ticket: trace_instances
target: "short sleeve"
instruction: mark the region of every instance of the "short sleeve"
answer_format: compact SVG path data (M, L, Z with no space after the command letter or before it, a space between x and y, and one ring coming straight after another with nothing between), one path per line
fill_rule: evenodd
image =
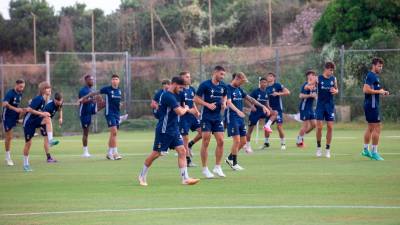
M156 92L153 98L154 101L158 102L161 95L161 90L160 90Z
M284 86L282 84L278 83L277 82L276 89L278 92L279 92L283 90L284 88Z
M252 91L250 95L252 98L257 99L258 97L257 89L253 91Z
M41 106L42 102L41 97L39 96L37 97L36 97L33 99L32 100L30 104L29 105L30 108L35 109L39 108Z
M166 95L163 95L164 99L162 100L166 101L164 103L171 108L174 109L178 107L179 107L179 105L177 99L174 95L170 94Z
M13 99L13 95L12 91L8 91L3 100L3 102L11 102L9 101Z
M103 94L108 94L109 90L109 88L108 87L104 87L100 89L100 93Z
M86 94L84 88L82 88L79 92L78 96L80 97L78 98L81 98L85 96Z
M227 96L228 92L227 94L228 90L228 89L227 85L223 85L224 89L224 93L223 91L222 96Z
M200 87L199 85L197 92L196 90L196 95L200 97L201 97L205 94L206 86L204 82L200 84Z
M228 100L232 99L233 89L228 87L227 90L227 95L226 93L227 99L230 99Z
M308 94L308 92L305 88L307 84L303 84L301 88L300 93L304 94Z

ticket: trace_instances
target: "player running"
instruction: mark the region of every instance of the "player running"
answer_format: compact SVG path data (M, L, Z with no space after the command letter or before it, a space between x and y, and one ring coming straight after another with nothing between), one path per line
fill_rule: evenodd
M152 164L157 158L161 156L161 152L168 151L169 148L177 150L178 156L178 165L180 170L180 174L182 178L182 184L187 185L192 185L198 183L199 179L190 178L188 173L186 159L186 151L183 142L182 137L179 132L178 120L178 116L182 116L188 112L193 113L196 108L189 109L189 106L181 107L176 97L185 85L184 80L179 77L173 77L170 85L167 91L164 92L160 97L158 114L159 118L155 132L155 138L152 152L146 159L142 170L138 178L140 186L147 186L147 173Z
M223 155L224 135L224 127L221 114L221 110L225 110L226 106L226 99L227 91L225 83L223 81L225 74L225 69L221 66L216 66L213 71L212 78L201 83L196 93L194 100L195 103L203 106L201 114L202 145L201 148L202 174L207 178L215 178L214 174L210 172L207 165L208 157L208 148L212 133L214 136L217 143L215 154L216 162L213 172L217 174L220 177L226 177L222 170L221 164Z
M374 58L372 61L372 66L371 70L367 73L364 84L363 88L363 92L365 93L364 105L364 109L366 120L368 123L368 125L364 135L364 148L361 154L374 160L380 161L385 160L378 154L378 147L381 129L381 121L379 109L379 95L383 95L385 96L389 95L389 92L385 90L380 86L380 82L379 75L382 71L384 62L381 58ZM369 149L369 143L372 138L372 149L370 153Z
M202 135L201 133L199 117L200 117L200 113L197 108L193 101L196 92L195 88L191 86L191 76L189 72L184 71L179 74L184 81L185 85L182 91L179 95L181 104L185 105L189 107L189 108L194 110L188 112L184 115L179 117L179 129L183 139L185 150L186 148L186 154L187 163L188 167L193 167L196 165L191 161L192 153L192 146L201 139ZM196 136L189 142L189 130L193 131L191 132L197 131Z
M244 119L245 115L243 111L243 100L245 100L252 104L256 105L262 109L264 114L269 115L270 113L267 107L260 103L250 96L246 94L240 86L247 82L247 78L245 74L241 72L232 74L232 79L231 84L227 85L227 108L225 111L225 119L227 123L228 136L233 138L233 144L231 148L231 152L225 161L233 170L238 171L245 169L239 165L237 161L237 156L239 151L246 143L246 129Z
M317 96L316 117L317 121L316 125L317 129L316 132L317 146L316 157L322 157L321 143L322 135L323 121L325 120L327 124L326 144L325 153L325 158L331 158L330 149L330 145L332 140L333 126L335 118L335 112L334 114L335 107L333 95L337 95L339 91L337 82L336 78L333 74L335 67L334 62L325 62L323 74L318 76L317 85Z
M251 105L251 112L249 116L249 126L248 131L246 136L247 142L243 147L246 153L252 153L253 151L251 147L251 136L254 129L260 119L266 119L264 133L265 141L264 146L269 145L267 136L272 130L270 127L276 119L277 112L271 109L268 102L268 94L266 89L268 85L267 79L263 77L259 79L259 88L256 89L249 95L253 98L259 102L264 106L267 107L271 114L268 116L264 113L263 108L256 105Z
M285 150L286 148L285 137L283 129L283 111L282 96L286 96L290 95L290 91L280 83L276 82L276 75L271 72L267 74L267 79L268 85L267 90L269 102L269 104L272 109L273 110L277 111L277 116L276 120L277 124L277 127L279 134L281 146L281 150ZM265 148L269 147L269 138L270 132L267 132L264 145ZM268 127L268 124L263 128L267 131L269 131L267 125Z
M3 127L5 134L5 162L7 166L14 166L14 162L12 161L10 152L11 150L11 143L13 136L13 129L16 125L19 119L20 115L26 112L26 109L18 107L21 102L22 96L23 91L25 87L25 81L21 79L17 79L14 88L8 91L5 96L2 103L3 111L2 117Z
M24 129L25 143L23 151L24 158L23 161L23 168L25 172L31 172L32 170L29 163L29 153L32 142L36 129L44 126L46 127L48 143L50 147L58 144L60 141L53 139L53 133L52 124L49 112L44 112L44 108L48 100L51 95L51 85L47 82L41 82L39 85L39 89L40 95L39 95L32 99L27 109L27 113L24 118L24 124L23 122Z
M296 145L300 148L304 148L304 135L309 133L314 129L316 125L315 114L313 107L314 101L317 96L317 77L315 72L309 69L306 74L307 81L302 85L301 90L299 97L301 100L299 107L300 114L300 118L303 122L302 121L302 126L297 137Z

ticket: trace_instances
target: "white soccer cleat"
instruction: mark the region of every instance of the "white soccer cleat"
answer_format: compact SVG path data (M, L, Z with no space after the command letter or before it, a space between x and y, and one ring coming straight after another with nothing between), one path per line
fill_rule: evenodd
M200 179L193 178L189 178L182 181L183 186L184 185L193 185L197 184L200 180Z
M221 167L219 166L220 167L215 166L213 170L213 173L217 174L219 177L226 177L226 176L223 172Z
M233 166L232 165L232 169L235 171L240 171L245 169L238 164L237 164Z
M114 160L114 156L111 154L107 154L106 157L106 159L110 160Z
M321 148L317 148L316 153L316 157L321 157L322 156L322 152Z
M225 160L225 161L233 170L233 160L231 160L227 157Z
M6 165L9 166L14 166L15 165L13 161L11 160L13 159L5 159Z
M128 118L128 114L123 114L125 115L120 116L120 123L121 123L127 120Z
M208 168L204 168L206 169L203 169L202 174L206 177L204 178L211 179L215 177L213 173L210 172Z
M92 156L88 153L90 152L85 152L80 156L83 158L89 158Z
M281 150L286 150L286 145L284 144L282 145L281 146Z
M167 156L169 153L168 149L167 151L161 151L160 154L162 156ZM177 153L176 152L176 154L177 154Z
M327 149L326 152L325 157L327 158L331 158L330 150Z
M139 175L138 177L139 185L144 186L148 186L148 185L145 178Z
M250 144L247 143L244 147L245 152L249 154L253 153L253 151Z
M113 154L114 160L121 160L122 158L122 156L120 154L116 153Z

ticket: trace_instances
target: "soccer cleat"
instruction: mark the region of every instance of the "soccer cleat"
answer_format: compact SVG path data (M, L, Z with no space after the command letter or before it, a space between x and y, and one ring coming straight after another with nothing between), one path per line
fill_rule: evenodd
M167 156L169 153L169 151L161 151L160 154L162 156ZM179 154L175 153L177 157L177 155Z
M362 150L361 155L369 158L372 158L372 156L371 152L367 149L363 149L363 152Z
M194 164L196 163L190 162L186 165L189 167L195 167L198 165Z
M114 160L121 160L122 158L122 156L117 153L114 153L113 156Z
M270 147L270 143L264 143L263 147L261 148L264 149L269 148Z
M23 168L24 171L27 172L32 172L33 171L30 166L31 165L24 165Z
M90 152L85 152L80 156L83 158L89 158L92 156L88 153Z
M380 156L378 152L372 152L371 157L371 159L378 161L383 161L384 159Z
M139 175L138 178L139 184L142 186L148 186L148 185L145 178Z
M114 160L114 156L111 154L107 154L106 157L106 159L110 160Z
M316 153L316 157L321 157L322 156L322 152L321 148L317 148Z
M215 177L213 173L210 172L208 168L204 169L203 168L202 174L206 177L204 178L211 179Z
M264 127L264 131L270 134L271 133L273 132L271 128L265 125Z
M233 170L233 160L231 160L228 158L226 158L225 161Z
M49 146L52 147L59 144L59 141L57 140L53 139L49 141Z
M120 123L121 123L127 120L128 118L128 114L123 114L125 115L120 116Z
M235 165L231 167L234 171L240 171L245 169L238 164Z
M252 154L253 152L253 151L250 144L245 144L244 147L245 152L249 154Z
M286 150L286 145L284 144L281 145L281 150Z
M298 143L296 143L296 146L299 148L304 148L305 147L304 142L303 140L302 142Z
M326 149L325 157L327 158L331 158L330 150L328 149Z
M10 159L5 159L6 165L9 166L14 166L15 165L13 161Z
M47 163L56 163L59 162L55 159L51 157L47 159Z
M218 175L220 177L226 177L226 176L223 172L221 167L214 167L213 172L214 173Z
M182 181L183 186L184 185L193 185L197 184L200 180L200 179L193 178L189 178Z

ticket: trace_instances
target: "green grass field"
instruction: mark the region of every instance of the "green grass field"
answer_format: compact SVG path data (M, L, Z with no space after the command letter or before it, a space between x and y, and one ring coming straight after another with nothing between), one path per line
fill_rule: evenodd
M89 159L80 158L81 150L80 137L62 137L60 145L52 149L53 154L60 162L56 164L46 164L42 146L42 138L35 138L31 154L32 173L23 173L22 168L22 140L17 140L13 146L13 158L17 165L13 167L6 167L2 161L0 168L0 224L200 224L379 224L400 224L400 133L398 128L385 128L382 134L380 150L385 160L381 162L368 160L360 156L363 130L349 127L335 130L332 148L332 159L314 157L315 134L306 137L307 146L303 151L295 147L296 129L287 130L287 151L279 151L279 140L273 138L270 150L256 150L253 155L240 154L239 161L246 170L238 172L231 171L225 163L223 167L227 177L223 179L203 180L196 186L181 186L176 157L172 153L156 161L149 173L148 179L149 187L140 187L136 179L145 158L151 150L153 138L153 132L121 132L119 136L119 149L125 158L120 161L107 161L105 158L107 134L90 135L90 150L94 157ZM189 170L191 176L202 178L200 168L196 167ZM196 164L200 164L199 153L199 143L194 148ZM214 164L214 142L212 142L210 161L210 170ZM231 141L226 138L225 153L230 149ZM257 147L253 140L253 149Z

